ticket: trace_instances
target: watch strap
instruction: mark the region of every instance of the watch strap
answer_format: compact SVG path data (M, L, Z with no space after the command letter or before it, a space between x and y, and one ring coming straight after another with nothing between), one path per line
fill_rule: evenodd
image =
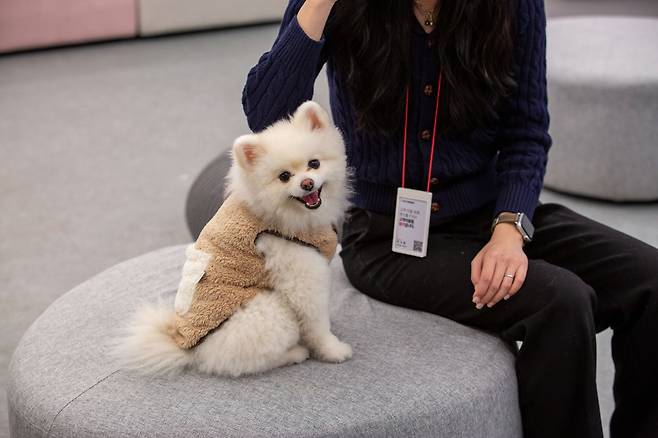
M500 223L510 223L514 224L517 231L521 234L523 238L524 244L531 241L531 237L529 233L525 230L522 224L522 213L505 212L501 212L496 216L492 222L491 228L491 232L493 233L495 226Z
M516 223L517 218L517 214L516 213L508 212L500 212L494 219L491 226L492 233L494 229L497 224L502 222L503 223Z

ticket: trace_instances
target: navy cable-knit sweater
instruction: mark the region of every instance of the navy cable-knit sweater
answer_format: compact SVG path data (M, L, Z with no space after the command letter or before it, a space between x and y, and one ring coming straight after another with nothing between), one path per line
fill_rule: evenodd
M502 211L523 212L532 219L543 183L548 151L552 142L548 133L549 119L546 91L546 20L543 0L519 0L518 4L513 76L518 86L505 103L497 122L458 136L437 135L437 145L434 155L430 190L433 194L431 224L437 224L454 215L470 211L495 200L494 216ZM402 134L387 141L356 131L354 109L348 98L349 93L337 80L330 53L324 48L331 34L324 33L320 41L312 40L300 27L296 15L305 0L290 0L272 49L263 54L248 74L242 97L243 106L250 128L256 132L292 113L301 103L312 98L315 80L326 62L332 115L346 142L348 165L355 168L356 195L350 200L359 207L390 215L394 213L396 194L401 180ZM414 20L412 73L407 154L406 187L425 190L433 124L438 62L428 43L428 36L418 22Z

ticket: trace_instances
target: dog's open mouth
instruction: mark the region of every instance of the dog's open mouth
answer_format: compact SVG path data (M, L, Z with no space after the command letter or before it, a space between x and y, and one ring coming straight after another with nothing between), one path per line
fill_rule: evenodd
M304 204L306 208L311 209L317 209L321 204L321 198L320 196L322 188L321 186L319 189L305 196L301 197L294 197L298 200Z

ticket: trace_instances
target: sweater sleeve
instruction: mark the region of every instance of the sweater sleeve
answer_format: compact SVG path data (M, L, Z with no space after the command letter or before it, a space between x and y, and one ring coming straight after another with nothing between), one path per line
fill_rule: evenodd
M494 216L503 211L523 212L532 220L542 187L547 161L547 155L553 141L548 133L549 117L547 102L546 56L546 19L544 5L544 0L519 0L513 72L518 86L506 100L497 141L499 152L497 163L498 183L498 196L494 212Z
M293 113L296 108L304 102L311 99L313 95L314 82L326 61L325 49L325 35L323 34L320 41L315 41L306 34L297 21L297 14L305 0L290 0L283 17L279 31L270 51L263 54L256 65L249 71L242 95L242 104L250 129L255 132L261 131L273 123Z

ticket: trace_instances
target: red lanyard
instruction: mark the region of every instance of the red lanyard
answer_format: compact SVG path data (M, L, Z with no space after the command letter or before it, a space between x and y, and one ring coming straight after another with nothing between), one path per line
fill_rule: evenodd
M436 106L435 108L434 123L430 155L427 186L426 191L430 192L430 183L435 144L436 132L439 108L440 96L442 77L442 68L439 73L437 88ZM408 114L409 108L409 88L407 85L406 95L405 114L403 150L402 175L402 186L404 189L405 183L406 153L407 143Z

